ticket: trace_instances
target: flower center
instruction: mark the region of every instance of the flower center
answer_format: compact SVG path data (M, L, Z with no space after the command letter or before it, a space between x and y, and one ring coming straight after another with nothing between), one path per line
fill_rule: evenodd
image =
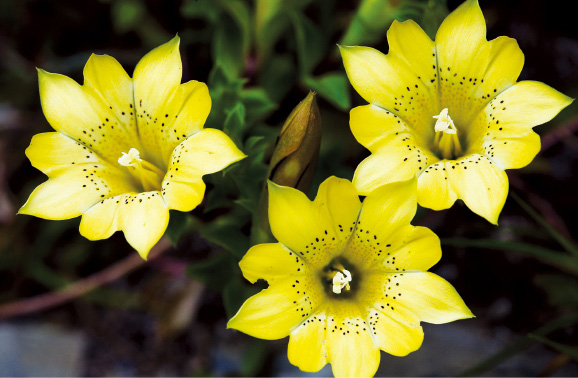
M142 186L143 191L149 191L160 190L162 181L164 174L158 167L140 158L140 152L135 148L131 148L128 153L122 152L122 156L118 160L119 164L126 167Z
M357 270L355 266L342 256L337 256L319 272L319 277L328 297L338 300L345 300L354 298L362 278L362 274ZM356 280L352 280L354 276Z
M353 280L351 274L348 270L344 269L341 271L337 271L333 277L332 282L333 286L332 289L335 294L341 294L343 287L346 291L350 291L350 287L349 283Z
M433 116L436 121L434 128L436 133L435 134L433 145L433 151L442 159L454 159L462 155L463 152L457 132L457 129L453 121L449 115L448 109L444 108L439 115Z

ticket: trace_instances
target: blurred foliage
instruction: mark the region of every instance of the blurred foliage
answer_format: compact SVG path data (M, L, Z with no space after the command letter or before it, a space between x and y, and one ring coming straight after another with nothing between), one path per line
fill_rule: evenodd
M59 290L81 278L99 272L133 253L119 234L105 241L89 242L78 235L78 219L55 222L13 215L35 186L46 179L25 160L24 152L33 134L51 130L40 109L35 66L63 74L82 82L82 67L91 53L106 53L118 59L129 73L143 54L178 33L181 37L184 81L194 79L208 83L213 107L205 126L224 130L249 157L223 171L206 177L207 195L202 205L190 213L172 212L167 235L174 247L165 256L112 285L102 287L79 299L78 304L44 312L42 316L64 313L89 329L124 324L121 320L99 324L97 319L111 308L153 314L155 343L140 341L137 355L148 344L162 361L161 350L204 356L219 345L226 318L234 314L246 298L265 287L245 283L237 264L255 239L251 227L261 216L260 201L265 181L284 157L271 159L285 120L310 91L315 92L324 131L309 195L330 175L352 179L354 168L369 153L356 143L349 130L348 110L365 102L350 88L336 44L372 46L387 52L386 32L393 21L415 20L433 38L442 19L462 1L426 0L362 0L347 2L332 0L104 0L94 1L0 0L0 226L0 302L4 303ZM479 375L538 342L574 359L578 317L578 250L572 238L578 231L575 221L578 144L574 135L578 121L575 105L537 131L554 141L529 167L509 175L525 183L517 199L510 198L502 214L500 227L494 228L459 206L443 212L418 211L417 223L430 227L444 239L444 254L439 270L457 265L457 272L451 280L482 323L494 299L505 295L514 304L511 312L498 321L523 337L464 373ZM517 38L527 58L522 77L543 81L571 96L578 96L578 38L570 9L544 2L481 2L488 21L488 40L502 34ZM265 342L236 334L242 362L233 370L224 370L207 357L187 366L178 373L198 375L273 375L268 357L276 351ZM132 360L139 375L159 375L138 356ZM207 339L178 339L191 326L199 336L208 331ZM203 290L182 280L187 277L204 286ZM176 271L167 256L187 269ZM100 316L85 317L87 307ZM95 375L107 375L107 370L90 370ZM538 207L540 198L551 205Z

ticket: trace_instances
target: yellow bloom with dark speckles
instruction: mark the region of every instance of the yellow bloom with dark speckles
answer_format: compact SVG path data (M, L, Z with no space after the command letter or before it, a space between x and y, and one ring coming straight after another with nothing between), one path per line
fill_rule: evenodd
M508 190L508 181L505 169L522 168L531 162L540 149L540 139L531 127L546 123L573 100L541 82L527 81L516 82L524 64L524 56L514 39L502 36L487 42L485 21L477 0L467 0L445 19L436 34L434 43L414 21L394 22L388 32L389 52L387 56L369 47L340 47L345 68L354 89L371 104L354 108L350 115L350 125L355 138L373 153L357 167L353 182L362 195L384 184L418 176L418 201L420 205L436 210L447 209L459 198L472 210L495 225L505 202Z
M299 190L269 183L269 216L272 232L279 242L253 246L239 263L244 277L252 283L264 278L270 286L247 300L227 326L261 339L279 339L290 335L288 351L289 361L304 371L315 372L330 362L335 376L373 376L378 368L381 350L397 356L403 356L421 347L423 332L420 321L439 324L473 316L453 287L445 279L426 271L441 258L440 240L430 229L409 225L416 211L416 179L388 184L374 191L361 203L354 185L348 180L331 177L321 184L316 199L311 201Z
M194 81L181 84L182 66L179 51L179 38L175 37L144 56L138 64L131 79L115 59L106 55L92 55L84 68L84 85L80 85L68 77L39 70L39 82L42 107L47 120L56 131L35 135L25 153L33 165L50 178L35 189L18 213L56 220L68 219L82 215L79 233L91 240L109 238L115 231L122 230L128 242L145 258L152 247L162 236L168 224L169 210L190 211L202 201L205 189L201 176L221 170L244 157L227 135L216 129L202 129L211 107L211 100L205 83Z

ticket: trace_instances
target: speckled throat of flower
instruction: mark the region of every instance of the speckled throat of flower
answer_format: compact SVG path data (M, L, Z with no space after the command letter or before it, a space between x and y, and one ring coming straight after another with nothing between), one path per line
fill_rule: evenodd
M179 37L175 38L145 55L137 65L132 79L114 58L106 55L92 55L84 68L84 85L80 85L66 76L39 70L39 82L42 107L47 120L56 131L35 135L26 153L32 164L48 176L49 180L37 187L19 213L57 220L73 218L82 215L80 233L91 240L107 238L118 230L122 230L128 242L145 258L149 250L161 238L168 224L169 210L190 211L203 200L205 186L201 176L220 170L244 157L227 135L216 129L202 129L211 107L211 100L205 83L194 81L181 84L182 66L179 51Z
M540 138L531 128L549 121L573 100L542 83L530 81L516 82L524 62L524 56L514 39L502 36L487 42L485 21L477 0L468 0L445 18L436 35L434 43L414 21L394 22L388 32L389 51L387 55L367 47L340 47L346 71L352 85L369 104L351 110L350 126L355 138L373 153L357 167L353 181L361 194L366 194L386 183L418 177L418 201L422 206L438 210L450 208L457 199L462 199L471 210L495 224L508 194L508 180L504 170L525 167L540 150Z
M441 257L440 241L428 228L409 225L416 211L416 179L385 185L367 196L362 204L353 183L332 176L321 184L314 202L296 189L269 184L269 216L272 231L279 243L257 245L250 249L240 263L244 277L253 283L263 278L270 286L246 301L236 315L229 321L228 326L259 338L277 339L289 336L288 356L291 363L308 372L317 371L330 362L335 376L373 376L378 368L381 349L393 355L402 356L418 349L423 339L422 321L439 324L473 316L453 287L437 275L427 272Z

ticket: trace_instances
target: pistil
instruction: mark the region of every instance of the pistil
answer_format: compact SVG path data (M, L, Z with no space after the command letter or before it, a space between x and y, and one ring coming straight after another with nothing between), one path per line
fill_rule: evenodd
M342 290L350 291L350 286L349 284L352 280L352 275L348 270L344 269L336 272L332 280L333 285L332 289L335 294L341 294Z
M160 190L162 181L164 177L164 173L154 165L140 158L140 154L138 150L134 148L131 148L128 153L122 152L122 156L118 160L120 165L127 167L133 176L139 180L144 190L147 191Z
M439 155L442 159L455 159L463 154L463 150L461 146L459 138L457 134L457 129L453 121L449 115L448 109L444 108L439 115L432 117L437 120L434 127L436 133L434 138L433 147L434 151L437 151Z

